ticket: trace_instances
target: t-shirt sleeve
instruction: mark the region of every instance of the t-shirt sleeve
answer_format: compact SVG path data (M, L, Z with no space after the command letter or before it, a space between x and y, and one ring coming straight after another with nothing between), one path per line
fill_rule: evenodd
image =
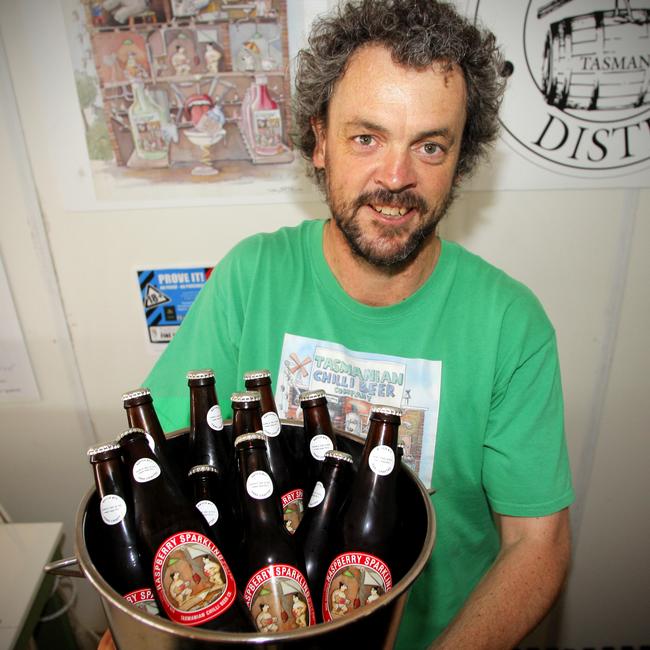
M532 295L515 301L505 312L502 324L494 388L484 445L483 468L483 485L492 509L497 513L514 516L544 516L556 512L569 505L574 499L564 428L563 400L555 333L540 305Z

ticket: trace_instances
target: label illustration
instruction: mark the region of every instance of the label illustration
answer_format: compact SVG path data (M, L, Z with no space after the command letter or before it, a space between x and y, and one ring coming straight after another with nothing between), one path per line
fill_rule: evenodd
M155 479L160 476L161 471L159 466L152 458L140 458L134 463L133 470L133 478L139 483L144 483Z
M281 428L281 424L278 415L274 412L270 411L261 416L263 428L264 433L268 436L274 437L280 434Z
M323 621L328 622L344 616L374 601L392 588L392 577L389 567L380 559L372 555L360 552L342 554L335 558L327 572L323 591L322 608Z
M210 500L202 500L196 503L197 509L202 513L206 520L209 526L212 526L218 521L219 515L218 509L215 503Z
M318 461L323 461L325 452L332 450L334 448L332 440L326 434L317 434L310 440L309 446L312 457Z
M152 591L150 588L144 588L146 589L136 590L124 595L124 598L129 602L147 613L154 615L159 615L159 610Z
M395 466L395 455L392 448L386 445L378 445L372 449L369 455L369 466L374 473L380 476L387 476L392 472Z
M249 495L253 498L260 500L270 497L273 493L273 485L271 477L264 471L258 470L251 473L248 477L246 483L246 488Z
M221 410L218 404L211 407L208 412L206 416L206 420L211 429L218 431L222 430L224 426L223 421Z
M190 626L202 624L219 616L233 604L236 596L236 587L233 575L216 545L204 535L190 531L183 531L170 537L162 543L155 555L153 565L154 585L165 610L170 619L179 623Z
M259 570L249 580L244 593L244 599L252 614L257 628L261 632L270 632L287 631L315 624L315 613L308 585L304 576L298 569L289 565L281 564L274 564Z
M308 505L309 508L313 508L318 506L323 500L325 496L325 489L323 484L321 481L317 481L315 485L310 499Z
M286 529L292 534L295 532L302 518L304 509L303 502L303 489L295 489L281 496L284 522Z
M123 520L127 511L127 507L123 498L115 494L108 494L103 497L100 503L100 512L103 522L107 525L113 525L117 524Z

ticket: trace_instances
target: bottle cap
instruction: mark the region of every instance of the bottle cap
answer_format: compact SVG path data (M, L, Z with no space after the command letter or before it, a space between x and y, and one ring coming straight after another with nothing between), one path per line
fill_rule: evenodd
M144 429L136 427L132 427L127 429L118 436L118 442L121 443L123 439L129 436L135 436L135 434L141 434L146 437L146 433Z
M300 393L300 403L317 399L326 398L326 394L324 390L320 389L315 390L305 391Z
M248 433L237 436L234 442L234 446L236 447L246 442L260 440L266 442L267 436L261 431L253 433Z
M192 370L187 372L186 377L187 381L193 380L214 378L216 373L211 369L202 369L200 370Z
M118 442L112 441L110 442L104 443L92 446L87 451L87 456L90 457L96 456L108 452L119 451L120 447Z
M271 374L269 370L265 369L255 370L249 371L244 373L244 380L246 381L258 379L270 378Z
M256 401L260 401L260 395L259 391L245 391L241 392L236 392L231 395L231 402L238 403L250 403Z
M196 465L191 468L188 472L188 477L198 474L203 473L218 473L218 469L211 465L207 465Z
M122 395L122 401L125 402L132 399L140 397L149 396L152 394L148 388L139 388L134 390L127 392Z
M325 459L330 458L344 461L353 464L353 459L352 455L346 452L341 451L337 450L329 450L324 453Z
M370 416L371 417L375 414L385 415L399 417L401 418L403 413L402 409L394 407L383 405L376 405L371 407Z

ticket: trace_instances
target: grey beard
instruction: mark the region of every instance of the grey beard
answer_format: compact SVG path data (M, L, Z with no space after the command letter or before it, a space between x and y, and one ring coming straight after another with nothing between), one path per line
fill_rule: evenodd
M352 252L358 257L386 273L393 274L409 265L417 256L436 229L439 222L444 216L455 198L453 188L444 198L441 204L433 210L422 197L410 191L394 193L384 189L371 193L364 193L353 202L339 209L332 203L328 187L328 201L333 218L346 239ZM428 217L409 237L402 247L391 254L383 255L373 250L372 246L364 243L360 227L354 217L359 208L370 204L414 208ZM399 234L400 227L385 230L387 236Z

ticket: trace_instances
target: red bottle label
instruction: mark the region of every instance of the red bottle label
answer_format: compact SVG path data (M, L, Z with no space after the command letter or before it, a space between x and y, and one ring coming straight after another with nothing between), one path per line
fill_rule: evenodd
M256 572L249 580L244 593L244 599L251 612L257 628L261 632L271 632L286 631L305 627L315 624L315 612L308 585L304 576L297 568L283 564L274 564L263 568Z
M235 601L236 593L235 581L231 571L218 548L210 539L199 533L191 531L184 531L171 536L162 543L155 555L153 565L154 586L165 611L171 620L189 626L200 625L217 617L227 610Z
M150 588L141 589L133 591L124 595L124 598L132 604L148 613L155 615L159 615L159 610L152 591Z
M303 516L304 507L303 504L303 489L295 489L281 496L281 500L283 512L284 525L289 533L294 534Z
M349 614L363 606L371 603L392 588L392 578L390 570L387 564L375 556L360 552L349 552L338 555L332 562L326 574L322 602L322 615L325 622L331 621Z

